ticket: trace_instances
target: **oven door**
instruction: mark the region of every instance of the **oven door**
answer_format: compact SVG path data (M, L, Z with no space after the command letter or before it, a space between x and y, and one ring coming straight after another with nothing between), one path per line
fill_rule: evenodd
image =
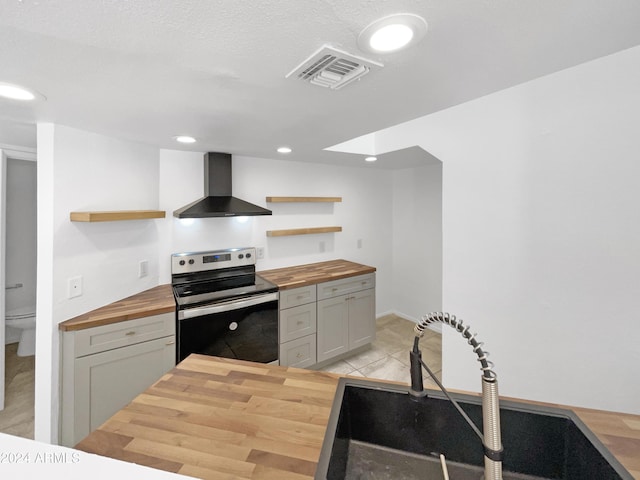
M265 363L278 363L278 292L256 295L217 303L178 310L177 331L177 363L193 353Z

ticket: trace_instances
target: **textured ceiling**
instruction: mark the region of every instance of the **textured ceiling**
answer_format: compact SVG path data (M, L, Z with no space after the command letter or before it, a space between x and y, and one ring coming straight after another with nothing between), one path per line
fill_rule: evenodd
M34 122L52 122L165 148L224 152L277 159L276 147L288 143L294 150L289 159L361 165L359 156L322 151L326 147L636 45L640 44L640 3L636 0L277 0L246 1L228 0L0 0L0 81L23 84L44 94L48 100L30 106L0 99L0 143L35 146ZM324 43L384 63L385 67L336 92L283 77ZM377 18L397 12L417 13L426 19L430 29L420 45L394 54L372 57L357 49L357 36L364 27ZM180 134L194 135L200 142L187 148L177 145L171 137Z

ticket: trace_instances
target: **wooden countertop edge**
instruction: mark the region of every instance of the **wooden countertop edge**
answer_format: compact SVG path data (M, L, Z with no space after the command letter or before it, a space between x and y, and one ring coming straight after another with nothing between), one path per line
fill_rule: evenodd
M58 325L59 331L74 331L117 323L124 321L175 311L175 304L170 284L163 284L64 321ZM377 268L341 259L279 268L256 273L276 284L280 290L284 290L327 282L375 272ZM269 277L275 275L281 275L288 271L309 271L314 272L307 278L297 279L283 282L273 281ZM338 273L327 273L321 271L328 266L340 269ZM155 294L158 298L154 299Z
M375 273L376 269L374 267L370 267L370 269L361 271L347 273L324 278L323 279L292 282L285 283L281 284L277 284L280 290L284 290L306 286L322 283L329 281L342 279L366 274L371 273Z
M257 274L277 285L280 290L284 290L322 283L376 272L376 268L370 266L341 259L328 261L285 267L263 271L258 271ZM307 279L284 281L284 282L273 278L288 271L309 270L322 269L324 265L339 264L352 265L351 269L343 271L339 273L319 275Z
M59 331L75 331L100 326L166 313L175 312L175 302L170 284L163 284L146 290L67 320L62 322L58 325Z
M175 312L175 305L159 308L155 307L147 310L143 310L133 313L121 315L110 315L99 318L93 317L77 321L74 318L65 322L74 322L66 324L68 323L63 322L59 324L59 330L64 331L74 331L112 324L135 319L142 318L165 313L170 313Z

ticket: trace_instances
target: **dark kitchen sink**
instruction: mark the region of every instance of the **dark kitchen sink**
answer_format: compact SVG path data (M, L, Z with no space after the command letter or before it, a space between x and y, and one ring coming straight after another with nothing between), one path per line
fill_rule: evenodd
M484 478L483 448L480 440L449 401L438 391L417 400L408 394L409 387L366 380L341 378L338 386L315 478L325 480L362 479L383 480L443 479L439 455L444 454L451 480L479 480ZM501 401L500 406L502 441L504 449L503 480L528 479L604 480L613 479L634 480L628 472L572 411L508 401ZM482 429L482 413L480 399L472 396L451 394L474 422Z

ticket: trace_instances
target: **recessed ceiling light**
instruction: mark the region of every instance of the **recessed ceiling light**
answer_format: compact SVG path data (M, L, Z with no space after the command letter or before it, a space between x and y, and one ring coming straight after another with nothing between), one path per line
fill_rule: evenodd
M195 143L196 141L195 137L180 135L182 136L175 136L174 138L177 142L187 144Z
M0 96L6 98L15 100L30 101L34 100L37 98L46 99L43 95L39 93L18 85L8 83L0 82Z
M365 158L365 161L370 162L375 162L377 159L378 158L374 156L370 156Z
M289 147L282 146L284 147L279 147L277 150L278 153L287 154L292 152L292 149Z
M427 33L427 22L421 17L414 14L394 14L377 20L366 27L360 34L358 38L358 44L361 49L368 52L377 53L388 53L400 50L416 43Z

